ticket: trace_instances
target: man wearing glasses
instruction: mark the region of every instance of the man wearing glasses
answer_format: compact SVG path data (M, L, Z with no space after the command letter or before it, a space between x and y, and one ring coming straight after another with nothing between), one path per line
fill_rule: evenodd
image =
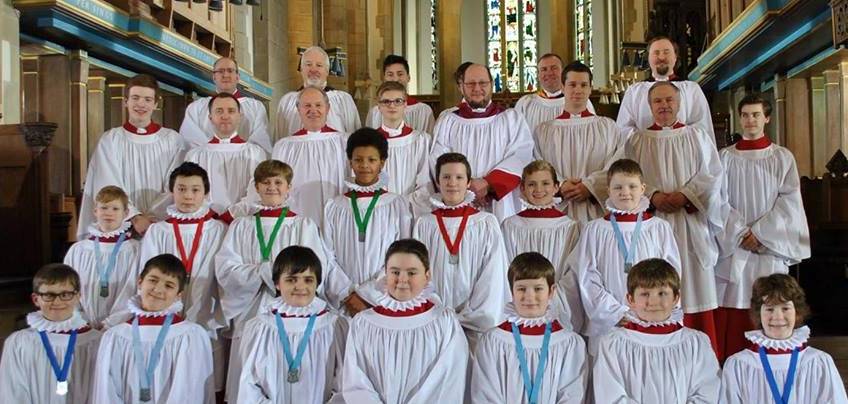
M273 148L268 131L267 109L260 101L245 96L238 90L239 74L237 63L229 58L223 57L214 62L212 79L216 87L216 93L224 93L231 94L237 98L240 104L243 118L237 132L240 137L263 148L269 154ZM192 102L186 109L185 116L179 131L191 148L208 143L213 137L215 133L212 123L209 119L209 103L212 97L203 97Z

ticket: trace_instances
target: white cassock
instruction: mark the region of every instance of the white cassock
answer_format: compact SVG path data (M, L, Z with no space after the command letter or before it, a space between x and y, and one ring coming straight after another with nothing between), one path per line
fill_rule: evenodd
M559 319L569 330L578 332L582 329L583 321L583 309L581 304L574 271L569 271L566 266L566 262L579 237L579 225L554 206L537 206L521 201L525 204L526 209L503 221L502 226L508 262L512 262L517 255L527 252L538 252L550 261L555 269L557 284L560 285L557 298L564 299L566 304L556 308L561 311Z
M537 126L534 132L535 148L534 157L550 162L555 168L560 181L565 181L569 178L579 178L591 194L589 199L579 202L563 202L561 207L573 219L583 224L604 215L603 202L608 198L608 187L606 171L623 148L627 139L611 119L593 115L585 111L580 116L564 113L555 119L544 122Z
M634 132L646 129L654 124L654 118L651 111L648 96L648 92L655 81L642 81L628 87L621 101L616 123L628 137ZM716 144L709 104L699 84L688 80L671 80L672 84L679 89L680 101L678 115L678 121L690 126L698 126L704 131L703 135L710 139L710 143Z
M580 336L575 333L566 330L550 315L537 318L520 317L515 311L511 302L505 310L507 321L485 333L480 339L475 351L471 380L472 404L509 403L529 404L517 350L517 346L511 329L513 322L518 326L531 380L540 384L537 403L563 404L583 402L587 385L588 369L585 344ZM552 327L543 375L540 379L536 372L541 356L544 337L544 330L548 322L552 322Z
M317 292L336 305L347 296L350 282L338 268L331 252L324 245L317 226L312 220L289 211L272 242L270 236L282 211L281 207L271 208L255 204L251 213L259 215L265 242L271 245L268 261L263 259L257 234L256 219L253 215L239 218L231 223L221 246L215 257L215 275L219 286L221 307L225 320L230 326L232 336L227 384L227 396L234 400L238 393L242 359L239 348L246 323L257 315L261 308L276 297L276 286L273 281L273 263L280 251L289 246L296 245L310 248L319 258L322 268L322 280Z
M707 335L697 330L682 327L682 313L677 309L670 319L660 323L648 323L630 315L631 329L619 327L601 339L599 356L594 364L593 374L595 403L715 404L718 400L720 384L720 371L716 357Z
M367 210L374 197L374 191L386 192L381 182L369 187L358 186L354 183L346 182L350 190L346 194L337 196L326 203L324 210L324 240L328 248L335 253L338 264L350 280L354 291L372 306L377 304L376 299L383 293L378 290L376 280L385 273L384 268L385 253L395 240L410 238L413 222L410 204L404 197L393 193L383 193L379 195L367 224L364 241L360 241L352 205L353 190L359 195L356 200L362 220L365 220Z
M531 132L535 132L535 130L540 124L554 119L562 114L565 107L564 94L560 91L553 93L549 93L545 90L541 88L538 92L524 95L517 101L514 108L523 115ZM591 100L587 100L587 108L590 113L595 114L595 110Z
M752 348L741 351L728 358L723 367L721 393L718 403L724 404L775 403L758 350L760 346L767 349L767 358L779 391L783 394L791 360L791 350L799 348L796 369L788 403L815 403L844 404L848 403L844 383L831 356L823 351L806 345L810 332L808 327L804 326L795 330L789 339L775 340L768 337L760 330L746 332L746 337L752 344Z
M94 222L95 197L102 188L108 185L116 185L128 194L132 213L151 213L159 218L163 217L164 211L159 211L165 206L159 203L168 197L168 179L170 174L183 160L183 142L178 133L153 123L146 128L137 128L126 122L122 127L113 128L105 132L100 139L89 162L82 198L77 233L78 239L82 239L90 224Z
M674 233L681 259L682 284L681 291L682 307L686 313L704 312L718 307L715 284L714 268L718 257L718 247L714 236L719 233L724 225L726 214L722 210L725 204L722 200L721 187L724 171L714 145L703 130L694 126L683 126L677 123L675 128L650 129L634 133L629 139L625 147L625 156L639 163L643 172L643 178L647 186L645 195L649 197L655 192L682 192L689 201L688 206L673 213L656 212L656 216L669 222Z
M316 298L306 307L295 307L284 303L280 297L266 303L261 313L247 323L241 347L241 356L244 360L238 391L237 403L274 404L324 404L338 389L347 327L344 318L328 310L325 302ZM303 340L310 316L316 314L315 322L299 367L300 372L299 381L295 383L286 381L289 368L276 323L276 312L280 314L293 356Z
M39 312L32 312L26 317L29 328L13 332L4 342L2 357L0 357L0 396L5 403L60 404L91 403L94 379L95 361L102 332L90 328L79 312L75 312L68 320L57 322L48 320ZM57 395L57 378L51 365L39 332L44 331L56 358L59 368L63 367L72 329L77 331L72 360L67 377L67 395Z
M408 96L407 99L407 105L404 114L404 121L411 127L417 131L429 134L433 132L435 121L434 114L432 108L428 105ZM369 112L366 118L365 126L377 129L382 126L382 116L379 110L379 107L375 105Z
M275 144L272 158L287 163L293 169L294 175L290 188L289 202L293 210L311 219L321 227L323 218L323 207L326 202L341 193L345 177L350 170L345 149L345 139L342 134L329 127L325 126L321 132L309 132L301 130L291 136L281 139Z
M469 352L465 335L453 310L440 304L437 297L427 293L426 289L421 295L408 301L400 302L386 295L381 300L379 306L359 313L352 321L346 342L342 378L342 392L331 403L366 404L413 404L462 403L465 391Z
M238 202L247 195L256 166L267 159L268 155L262 148L255 144L246 142L238 135L234 135L228 139L221 139L214 137L210 142L193 148L186 153L185 160L197 163L207 171L210 183L209 195L212 210L216 212L224 212L232 205Z
M149 364L151 354L167 314L174 314L174 319L165 336L158 363L150 380L150 403L165 404L175 404L198 403L211 404L215 402L211 345L207 332L201 326L178 317L183 305L178 301L162 312L148 312L141 309L140 299L136 296L128 302L130 318L125 322L110 328L103 336L97 356L96 376L94 382L94 404L140 403L140 378L134 352L132 318L139 316L139 340L145 367Z
M123 222L122 227L110 232L103 232L94 224L90 225L88 230L89 238L75 243L71 246L64 258L64 263L76 270L80 278L80 304L83 314L87 321L97 328L101 327L108 316L116 310L124 310L128 296L119 297L127 286L136 289L139 271L138 261L140 242L134 239L128 222ZM107 296L101 296L101 283L105 279ZM124 238L118 247L118 242L123 233ZM113 261L113 267L108 268Z
M492 214L478 211L469 205L475 196L468 191L465 201L459 205L451 207L444 205L440 199L431 201L436 210L417 219L411 236L427 246L429 253L432 283L443 304L456 312L460 322L464 328L481 333L502 322L502 311L505 304L510 299L506 276L508 264L503 238L498 221ZM437 214L443 216L443 223L451 243L455 245L464 214L467 215L467 222L458 249L458 263L454 264L450 262L451 253L441 232Z
M789 267L811 256L809 231L800 190L800 182L794 157L788 149L769 142L765 136L764 148L740 150L740 144L722 149L720 156L726 171L724 182L725 194L732 209L724 233L725 237L719 241L722 255L716 270L719 305L723 307L745 309L750 307L751 288L755 279L777 273L788 273ZM740 247L741 238L750 230L764 247L759 252L751 252Z
M362 126L356 105L351 95L346 92L326 87L325 91L329 100L329 111L327 115L327 126L337 129L341 132L350 134ZM277 109L275 139L279 140L285 137L290 136L296 131L303 127L296 105L298 95L298 91L293 91L284 95L280 100Z
M579 291L587 321L583 333L590 337L589 342L590 352L594 355L597 351L598 337L610 332L629 310L626 303L627 285L627 277L624 254L620 251L615 233L609 218L599 218L590 222L584 227L579 241L573 251L568 263L569 269L575 272L578 280ZM639 207L632 212L616 210L608 201L606 205L615 212L618 224L629 253L634 246L633 242L636 224L636 213L643 212L643 220L633 255L633 265L648 258L662 258L672 265L680 273L680 258L672 229L667 221L644 212L648 205L647 198L643 197Z
M382 126L377 130L388 140L388 156L382 172L387 176L388 191L410 197L420 184L426 185L429 181L428 157L432 139L429 134L403 124L397 129L392 129Z
M499 222L520 210L518 187L523 169L532 159L533 140L532 135L520 113L513 109L504 109L491 102L487 108L479 111L472 110L466 103L452 113L441 115L434 129L434 143L430 153L430 166L431 178L435 178L435 164L439 156L448 152L459 152L467 157L471 166L471 178L485 178L495 195L495 200L486 205L485 210L494 214Z
M242 95L237 89L234 95L239 100L242 116L242 120L237 132L244 135L246 140L261 147L266 153L270 153L272 146L268 128L268 120L267 111L263 103L255 99ZM215 134L214 125L210 121L209 103L212 97L203 97L194 101L187 106L184 118L178 132L191 147L201 146L209 142Z

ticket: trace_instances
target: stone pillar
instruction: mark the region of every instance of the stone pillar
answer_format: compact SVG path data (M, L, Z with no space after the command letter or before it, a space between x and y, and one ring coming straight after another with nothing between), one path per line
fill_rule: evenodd
M825 167L831 155L826 154L827 148L827 124L826 122L827 114L825 88L825 79L821 76L812 76L810 80L812 98L811 101L811 115L810 119L811 127L812 169L812 175L819 176L827 171Z
M12 6L10 1L4 0L0 2L0 124L9 124L22 122L21 117L21 67L19 41L19 13Z
M774 129L772 139L776 144L785 145L786 127L786 87L785 76L775 75L775 83L773 87L775 101L771 120L771 124Z
M841 90L840 91L842 123L842 129L841 138L839 144L839 148L844 152L848 153L848 129L846 129L845 123L848 122L848 62L841 62L839 65Z
M87 84L89 72L89 64L87 52L83 50L76 50L69 53L70 63L70 132L72 169L70 181L74 195L80 194L86 173L88 162L87 117Z
M462 63L461 56L461 47L457 45L461 43L461 1L438 1L436 11L436 27L437 51L440 103L443 108L447 106L456 104L461 97L459 90L455 84L453 74L456 68Z
M785 95L785 110L786 114L785 129L785 145L795 156L800 176L813 176L812 158L811 129L810 92L810 84L806 78L791 78L786 80Z
M40 56L38 70L39 115L40 121L57 123L57 127L49 152L49 168L52 175L50 179L49 191L56 194L73 195L78 191L73 186L73 168L72 153L74 149L71 116L71 58L62 54Z
M233 26L232 30L233 38L233 44L235 49L234 56L238 62L239 67L250 73L254 73L254 39L252 35L253 31L253 6L242 6L240 7L229 7L233 15Z
M105 127L106 119L106 78L101 76L90 76L88 79L87 94L87 146L88 150L87 159L93 153L98 142L103 133L107 128Z
M844 120L841 91L840 84L841 74L839 70L827 70L823 72L826 114L825 117L825 136L826 140L825 151L825 155L829 158L838 150L842 147L842 136L843 128L846 124Z
M554 35L552 39L552 52L561 56L565 63L575 59L576 53L575 54L574 19L574 1L567 1L555 0L551 2L551 16L550 21L552 25L557 27Z
M125 87L125 81L110 80L107 85L108 91L108 128L112 128L123 125L127 118L126 115L126 108L124 107Z

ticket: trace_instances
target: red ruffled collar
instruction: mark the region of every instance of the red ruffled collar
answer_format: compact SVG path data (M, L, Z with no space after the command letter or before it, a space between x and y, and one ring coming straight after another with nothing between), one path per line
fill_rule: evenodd
M89 325L85 325L85 326L78 328L74 330L54 331L49 331L50 333L57 334L63 334L67 335L71 334L72 331L76 331L77 334L82 334L92 330L92 327Z
M654 123L654 124L646 129L656 131L664 130L666 128L656 123ZM671 127L671 129L677 129L685 127L686 126L678 121L676 121Z
M532 335L534 336L543 335L546 327L545 323L540 325L532 326L518 325L519 333L522 335ZM506 320L497 327L501 329L512 333L512 323ZM551 331L555 332L563 330L563 328L557 320L553 320L552 325Z
M577 118L590 117L595 115L586 109L586 110L581 111L578 116L578 114L572 114L566 111L563 111L563 113L555 119L564 119Z
M377 313L385 316L394 317L407 317L417 315L428 311L435 306L429 299L422 304L416 307L410 309L397 311L387 308L383 306L376 306L372 309Z
M505 108L493 102L490 103L483 112L475 112L470 106L467 102L461 102L457 107L458 109L454 111L455 114L463 118L470 119L491 117L505 111Z
M138 322L139 326L162 326L166 318L165 314L160 316L138 316ZM180 316L175 314L173 317L172 324L176 324L185 320ZM134 323L132 318L126 322L129 324Z
M210 209L207 214L199 218L183 219L172 217L167 218L166 221L167 223L186 224L195 224L218 218L218 216L215 212Z
M528 218L557 218L562 217L567 215L559 210L553 207L542 209L525 209L518 213L518 216Z
M638 218L638 214L616 214L615 217L617 222L636 222ZM644 221L651 218L654 216L650 212L645 211L641 213ZM609 222L611 213L607 213L603 218Z
M645 326L631 322L627 322L623 327L627 329L639 332L648 334L659 335L670 334L679 330L684 326L678 323L674 323L666 325Z
M264 209L259 211L258 214L261 217L269 217L278 218L282 213L283 208L276 208L274 209ZM286 214L286 218L296 216L296 213L290 210L288 210Z
M791 354L794 349L784 349L770 348L766 348L766 353L770 355L779 354ZM750 343L748 349L754 352L759 352L760 345L754 343ZM807 348L808 344L804 343L797 350L802 351Z
M128 131L135 134L140 135L151 135L159 131L163 127L156 123L151 121L149 125L143 128L139 128L131 124L128 121L123 124L123 128Z
M770 146L772 143L768 136L765 135L755 140L751 140L741 139L735 143L736 150L757 150L764 149Z
M326 125L321 128L320 132L323 133L332 133L339 132L333 128ZM309 132L304 128L303 128L292 134L292 136L300 136L305 135Z
M467 210L469 216L474 214L479 213L479 210L473 207L469 206L465 206L459 209L436 209L431 212L435 215L440 215L443 217L462 217L465 215Z

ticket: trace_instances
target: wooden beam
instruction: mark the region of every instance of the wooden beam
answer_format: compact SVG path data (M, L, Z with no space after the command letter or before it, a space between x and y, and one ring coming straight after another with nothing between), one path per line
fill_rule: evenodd
M461 1L436 1L436 25L437 51L440 103L443 109L447 106L456 104L461 97L459 90L455 84L453 74L456 68L462 63L461 50L461 28L462 24L461 15Z

